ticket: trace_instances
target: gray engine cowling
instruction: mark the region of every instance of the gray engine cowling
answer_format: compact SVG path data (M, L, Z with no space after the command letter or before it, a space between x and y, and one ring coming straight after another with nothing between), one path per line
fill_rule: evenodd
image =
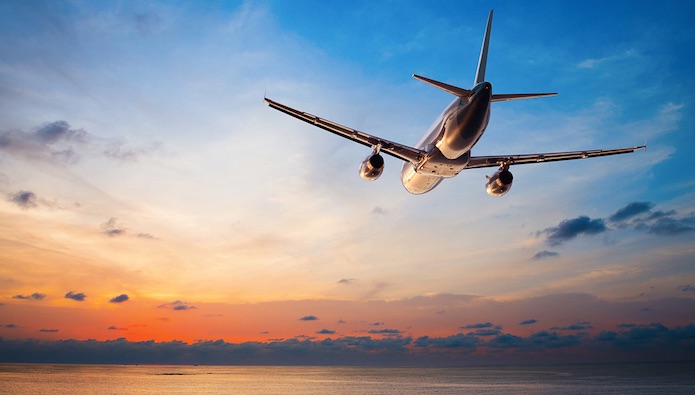
M512 174L509 170L505 169L500 169L492 175L488 177L488 180L486 184L486 191L490 196L499 197L507 193L511 187L513 180Z
M365 159L362 163L360 167L359 173L361 178L368 181L372 181L377 179L382 174L384 167L384 160L382 156L378 154L372 154Z

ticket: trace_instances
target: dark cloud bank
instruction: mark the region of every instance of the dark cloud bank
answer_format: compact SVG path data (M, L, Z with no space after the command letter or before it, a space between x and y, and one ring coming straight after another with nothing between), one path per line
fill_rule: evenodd
M122 338L109 341L77 340L44 341L31 339L13 340L0 338L0 362L151 364L287 365L378 365L395 366L408 365L451 366L455 365L580 362L695 361L695 325L668 327L659 323L643 324L622 323L616 326L616 331L605 331L592 335L579 331L572 333L542 330L525 337L500 332L493 336L479 335L474 332L443 337L418 337L385 336L377 339L368 336L313 340L305 337L267 342L228 343L222 340L212 341L201 341L191 344L178 341L164 342L147 341L132 342ZM591 326L586 321L575 324L577 328Z

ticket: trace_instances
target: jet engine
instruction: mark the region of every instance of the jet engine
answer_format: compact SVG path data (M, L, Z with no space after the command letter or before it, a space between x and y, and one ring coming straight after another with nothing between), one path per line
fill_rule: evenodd
M486 191L490 196L499 197L507 193L511 187L513 179L513 175L506 167L502 167L496 172L491 176L487 176L488 180L486 184Z
M382 174L384 167L384 160L382 156L378 153L373 153L364 160L361 165L359 172L361 178L368 181L372 181L377 179Z

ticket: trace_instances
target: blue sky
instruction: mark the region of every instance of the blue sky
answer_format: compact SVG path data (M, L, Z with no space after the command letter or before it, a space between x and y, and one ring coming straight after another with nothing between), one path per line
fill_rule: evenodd
M83 340L173 341L280 342L332 340L346 342L357 335L412 350L471 333L476 345L493 351L512 338L515 345L555 335L572 336L566 347L592 346L639 328L677 339L674 349L692 347L691 333L694 299L695 178L689 173L693 139L694 6L686 2L537 2L275 2L7 2L0 5L0 218L2 339ZM484 193L486 170L469 170L422 196L409 195L400 184L400 161L388 157L383 177L371 184L361 180L356 171L369 150L267 108L264 96L331 120L406 144L414 144L452 97L410 77L414 73L465 87L472 85L487 14L495 8L487 76L497 93L557 91L558 97L494 104L488 130L474 150L475 155L529 153L648 145L648 151L591 160L513 167L514 187L502 199ZM500 329L494 339L474 332L467 325L490 322ZM582 306L554 316L543 311L565 308L571 300ZM501 311L519 311L513 317L485 309L491 303ZM328 318L307 322L296 319L310 315Z

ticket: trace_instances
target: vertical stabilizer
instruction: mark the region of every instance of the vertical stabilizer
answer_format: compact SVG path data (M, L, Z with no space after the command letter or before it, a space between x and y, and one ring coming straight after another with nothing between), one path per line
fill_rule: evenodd
M489 44L492 21L494 10L491 10L488 19L486 29L480 54L476 76L474 85L477 85L479 83L484 82L485 78L486 65L487 61Z

